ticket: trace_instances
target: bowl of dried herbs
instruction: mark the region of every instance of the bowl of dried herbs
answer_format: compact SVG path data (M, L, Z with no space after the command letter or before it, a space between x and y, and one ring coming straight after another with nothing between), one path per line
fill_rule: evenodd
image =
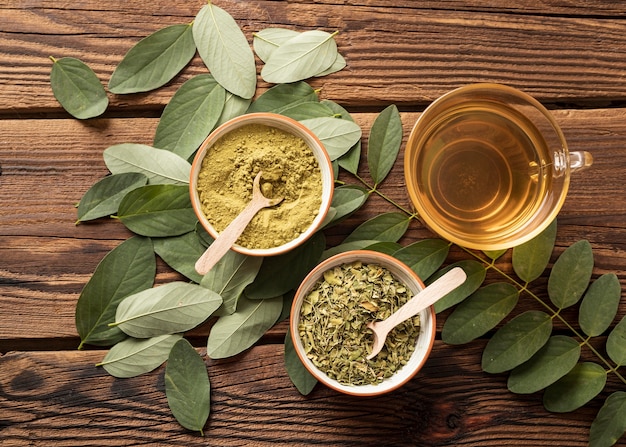
M382 351L370 360L366 358L372 349L373 334L366 324L371 321L384 320L425 287L422 281L407 265L389 255L367 250L355 250L338 254L323 261L303 280L294 297L290 318L290 328L295 350L307 370L319 381L331 388L346 394L368 396L382 394L398 388L407 382L422 368L432 349L436 332L435 313L432 306L397 326L389 333Z
M190 179L190 194L192 205L200 223L212 237L216 238L251 201L254 177L261 171L261 193L268 198L283 198L278 205L260 210L246 227L232 249L243 254L255 256L272 256L287 252L304 242L319 229L326 216L332 200L334 181L332 165L324 146L313 132L299 122L285 116L273 113L250 113L233 118L220 126L209 135L198 150L193 160Z

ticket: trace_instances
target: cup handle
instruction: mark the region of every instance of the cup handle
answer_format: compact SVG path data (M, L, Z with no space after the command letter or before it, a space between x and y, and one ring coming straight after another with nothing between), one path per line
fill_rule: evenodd
M576 151L574 152L570 152L569 155L570 168L571 172L581 171L589 167L593 164L593 158L592 154L586 151Z

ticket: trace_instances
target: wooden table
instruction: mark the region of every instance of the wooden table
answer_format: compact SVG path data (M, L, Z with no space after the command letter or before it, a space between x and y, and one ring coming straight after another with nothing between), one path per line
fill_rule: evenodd
M92 67L105 85L121 57L140 39L167 25L190 22L205 2L184 0L108 1L0 0L0 445L254 445L587 446L589 427L608 392L626 388L612 375L605 392L580 410L559 415L543 409L541 394L517 395L506 390L506 375L490 375L481 371L480 360L487 338L460 346L446 345L438 338L425 368L407 386L384 397L361 399L345 396L320 386L303 398L292 385L283 366L283 339L287 324L276 325L255 347L234 358L217 361L207 359L212 386L212 410L204 439L181 428L170 414L164 392L163 370L131 379L114 379L94 365L106 352L92 347L80 351L73 317L77 298L102 257L131 234L119 222L103 219L94 224L75 225L75 204L92 184L107 174L101 151L122 141L150 144L162 109L182 82L206 70L198 57L169 85L149 94L110 96L110 107L103 117L86 121L73 120L54 99L49 83L50 57L78 57ZM310 82L325 97L346 106L364 130L364 144L376 114L389 104L396 104L402 112L404 143L419 113L434 99L457 86L484 81L509 84L535 96L552 110L573 149L589 150L596 160L592 168L575 176L559 221L555 257L576 240L589 239L595 254L594 277L614 271L624 286L626 275L626 5L609 0L504 2L484 0L414 1L410 0L311 1L220 0L216 4L231 13L251 41L252 33L271 26L338 31L337 42L349 65L344 71ZM374 197L368 205L327 235L330 246L338 243L359 223L393 206ZM404 187L401 151L397 164L382 188L394 200L409 207ZM415 221L402 241L403 245L433 235ZM158 263L157 283L179 278L163 263ZM544 297L548 270L531 290ZM446 263L468 258L466 252L454 247ZM509 252L498 261L499 269L511 273L511 257ZM521 296L519 310L537 308L535 301ZM189 334L202 353L202 332ZM616 322L626 314L626 302L623 298ZM439 330L449 312L438 315ZM343 181L356 182L350 175L342 174ZM269 87L260 82L258 94Z

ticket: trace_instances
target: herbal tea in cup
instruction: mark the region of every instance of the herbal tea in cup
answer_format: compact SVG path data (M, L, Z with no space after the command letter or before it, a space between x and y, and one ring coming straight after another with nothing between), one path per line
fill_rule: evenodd
M592 165L592 155L587 152L569 152L562 132L551 114L534 98L513 88L496 84L477 84L459 88L446 94L432 103L417 120L407 143L404 169L408 192L420 218L434 231L444 238L463 247L485 250L495 250L513 247L529 240L550 224L561 208L568 190L570 173Z

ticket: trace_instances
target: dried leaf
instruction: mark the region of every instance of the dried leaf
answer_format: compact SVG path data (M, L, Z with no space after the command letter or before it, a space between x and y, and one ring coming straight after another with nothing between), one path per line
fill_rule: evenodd
M589 447L608 447L614 445L626 432L626 392L618 391L611 394L606 400L590 427L589 442Z
M618 366L626 365L626 316L624 316L621 321L617 324L609 334L607 340L606 349L609 356L616 364Z
M590 243L584 239L573 244L564 251L559 257L555 263L550 274L548 284L548 294L550 299L554 305L561 309L568 307L576 303L583 295L589 284L593 269L594 262L592 249Z
M449 244L445 241L441 239L425 239L411 244L393 253L393 256L406 264L423 280L431 276L435 271L441 267L447 256L449 251Z
M284 343L284 357L286 370L291 380L294 385L302 395L307 395L311 393L317 383L317 381L304 366L296 353L291 336L290 332L288 329Z
M376 118L372 126L368 143L367 162L371 176L375 186L379 185L389 173L396 161L402 140L403 134L402 124L398 110L395 105L390 105L381 112Z
M570 372L546 389L543 396L543 400L544 406L548 411L561 413L574 411L587 403L596 396L603 390L607 380L607 374L603 367L597 364L590 362L584 362L576 365Z
M116 174L105 177L91 186L81 199L77 209L78 221L82 222L112 215L118 211L119 204L127 193L137 188L146 184L148 180L146 176L140 173L130 173Z
M555 219L546 229L533 239L523 244L513 248L512 255L512 262L515 273L525 282L529 283L540 277L547 266L554 248L556 238L557 224Z
M410 220L405 214L397 212L388 212L376 216L362 223L349 235L344 239L343 243L346 243L361 240L369 240L378 241L397 242L405 233L408 228Z

